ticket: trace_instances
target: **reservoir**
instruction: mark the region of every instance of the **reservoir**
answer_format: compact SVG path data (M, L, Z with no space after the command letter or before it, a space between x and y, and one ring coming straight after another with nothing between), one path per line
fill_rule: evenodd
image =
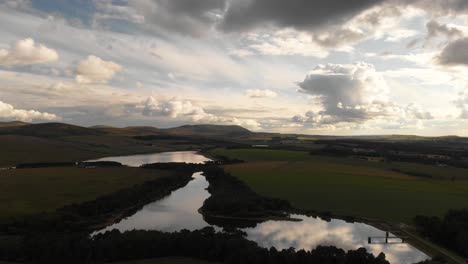
M291 217L301 219L299 222L285 221L266 221L251 228L242 228L247 234L247 239L254 241L259 245L267 248L274 247L279 250L292 247L296 249L312 250L320 245L327 246L335 246L346 251L363 247L376 256L381 252L385 253L387 259L390 263L401 264L415 263L429 258L427 255L407 243L373 244L368 244L368 237L385 237L385 232L367 224L358 222L350 223L340 219L333 219L326 221L318 217L310 217L302 215L291 215ZM193 230L200 229L209 225L198 211L205 201L210 195L206 189L210 185L200 171L193 175L193 179L184 187L172 192L169 196L157 201L148 204L134 214L116 223L94 233L98 233L116 229L122 232L135 229L146 230L158 230L168 232L179 231L183 229ZM192 151L181 151L152 154L103 158L98 161L116 161L128 166L139 166L146 163L163 162L176 162L201 163L211 160L196 152ZM216 230L221 231L219 227L213 226Z

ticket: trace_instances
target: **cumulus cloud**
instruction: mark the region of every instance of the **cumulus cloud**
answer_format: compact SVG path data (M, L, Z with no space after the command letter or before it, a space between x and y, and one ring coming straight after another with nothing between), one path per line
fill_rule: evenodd
M115 74L123 70L122 66L111 61L106 61L96 56L92 55L81 61L80 61L77 67L76 72L76 76L75 80L79 83L106 83L113 78Z
M418 124L416 128L422 128L421 121L434 119L432 114L416 104L410 104L404 107L391 102L388 97L389 89L386 82L371 64L362 63L354 64L333 64L319 65L305 77L304 81L298 83L300 92L307 94L317 103L319 109L308 111L302 115L296 115L291 118L292 123L302 124L311 128L326 129L352 129L369 128L370 123L377 124L380 128L390 121L402 127Z
M46 112L41 112L34 110L15 109L12 105L0 101L0 117L1 119L12 120L18 120L28 122L35 120L55 120L60 119L55 114L51 114Z
M308 113L306 116L308 120L317 123L323 123L330 124L344 122L363 122L369 119L388 114L389 109L392 105L387 99L388 87L384 80L375 70L374 65L363 63L347 64L349 65L333 64L319 65L307 75L303 82L299 83L299 91L311 95L318 101L321 106L322 110L316 113Z
M32 38L27 38L22 40L17 41L14 46L9 49L0 49L0 65L21 65L38 64L47 63L55 61L59 58L58 53L54 50L47 47L41 44L36 44Z
M148 116L155 115L160 115L167 116L173 118L188 116L194 121L198 121L202 119L209 119L213 117L206 113L202 107L195 105L189 100L181 100L173 98L173 99L163 101L159 101L155 98L151 96L146 99L143 103L142 112L143 114Z
M273 91L266 89L249 89L251 90L247 90L246 94L248 97L255 98L272 98L277 96L277 93Z
M438 62L443 65L461 65L468 66L468 38L461 38L449 43L442 51L437 58Z
M242 119L234 117L219 116L206 112L204 108L189 100L185 100L176 98L168 99L159 99L159 100L152 96L151 96L136 106L137 109L141 111L144 116L161 116L199 123L228 124L240 125L249 129L256 130L260 129L260 124L256 121L252 119Z

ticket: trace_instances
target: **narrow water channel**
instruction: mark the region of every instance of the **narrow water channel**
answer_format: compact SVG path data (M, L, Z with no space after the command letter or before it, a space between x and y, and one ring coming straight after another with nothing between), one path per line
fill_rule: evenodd
M268 248L274 246L279 250L290 248L310 250L320 245L333 246L347 250L363 247L376 256L383 251L391 264L409 264L428 259L427 255L406 243L382 244L368 244L368 237L385 237L385 232L374 227L363 223L348 223L339 219L334 219L327 221L314 217L309 217L302 215L292 215L292 217L302 219L300 222L282 221L266 221L252 228L243 229L247 234L247 239L257 242L260 246ZM196 230L210 225L204 221L202 215L198 213L198 209L203 205L203 201L210 196L206 189L209 185L202 173L198 172L193 175L194 179L185 186L173 192L167 197L155 202L150 203L134 214L114 224L94 233L98 233L116 229L126 231L135 229L144 230L157 230L169 232L178 231L183 229ZM129 166L139 166L146 163L163 162L184 162L201 163L210 160L195 152L188 151L186 152L170 152L154 154L119 157L111 157L99 160L117 161ZM213 226L218 230L221 228Z

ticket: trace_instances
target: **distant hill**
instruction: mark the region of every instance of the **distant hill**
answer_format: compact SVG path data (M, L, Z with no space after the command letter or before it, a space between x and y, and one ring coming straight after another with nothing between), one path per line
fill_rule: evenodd
M12 126L4 126L0 127L0 135L20 135L25 136L48 137L76 136L89 135L101 135L105 132L89 128L73 125L62 123L42 123L40 124L28 124Z
M135 136L150 135L154 135L161 134L161 130L157 128L149 126L132 126L121 128L109 126L101 125L97 125L99 126L94 126L90 128L99 131L104 132L108 134L111 134L125 136Z
M84 127L62 123L48 123L32 124L15 121L13 122L4 122L0 123L0 135L20 135L25 136L48 137L76 136L89 135L105 135L128 136L164 135L179 136L191 136L214 137L242 137L252 135L254 133L240 126L234 125L184 125L179 127L164 129L160 129L149 126L132 126L121 128L103 125L99 125L90 127Z
M254 133L240 126L234 125L184 125L182 126L173 128L165 129L161 129L161 131L172 135L187 136L204 136L221 137L238 136L236 137L243 136L248 136Z
M9 121L7 122L0 122L0 128L3 127L13 127L18 126L29 125L30 123L19 121Z

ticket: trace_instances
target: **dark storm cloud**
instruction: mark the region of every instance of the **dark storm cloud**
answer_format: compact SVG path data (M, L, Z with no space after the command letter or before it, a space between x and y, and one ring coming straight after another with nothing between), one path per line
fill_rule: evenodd
M131 7L133 7L137 13L144 16L144 20L146 25L166 29L164 30L173 31L187 35L196 36L204 35L216 22L219 18L218 16L224 11L226 4L226 0L205 0L201 1L187 0L148 0L140 1L134 0L129 2Z
M154 2L156 2L161 6L165 7L169 11L176 13L188 14L195 17L202 18L206 11L218 9L219 10L223 10L226 4L224 0L205 0L201 1L185 0L158 0Z
M354 16L369 8L384 2L384 0L358 0L354 1L332 0L292 0L288 1L280 0L236 0L230 2L224 18L219 27L225 31L243 31L255 27L269 24L280 27L291 27L303 30L309 30L328 25L338 25L348 20Z

